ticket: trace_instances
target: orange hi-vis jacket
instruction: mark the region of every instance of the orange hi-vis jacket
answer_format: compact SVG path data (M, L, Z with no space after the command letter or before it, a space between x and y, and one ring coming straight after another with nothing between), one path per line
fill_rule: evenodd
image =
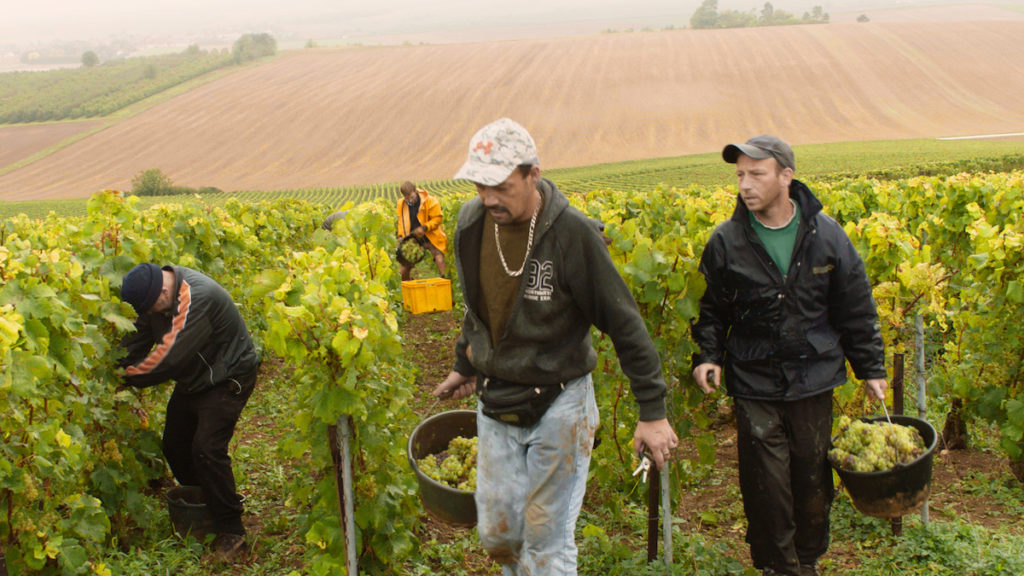
M417 214L417 219L426 231L425 237L442 253L446 251L448 239L443 229L443 217L439 201L424 190L417 188L417 192L420 198L420 204ZM400 197L397 202L397 237L402 239L411 233L410 224L409 206L405 201L404 197Z

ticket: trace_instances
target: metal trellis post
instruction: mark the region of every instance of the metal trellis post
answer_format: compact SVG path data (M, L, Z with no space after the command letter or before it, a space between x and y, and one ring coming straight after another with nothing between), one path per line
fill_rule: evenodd
M338 494L340 522L345 542L347 574L354 576L358 575L358 569L354 517L353 487L350 442L352 434L351 417L347 415L343 415L338 418L337 425L328 425L328 433Z
M927 386L927 382L925 374L925 354L924 331L923 319L922 314L918 312L915 318L915 346L917 350L916 364L917 404L918 418L926 419L927 411L926 392ZM929 508L928 502L926 499L921 508L921 518L924 525L929 524Z

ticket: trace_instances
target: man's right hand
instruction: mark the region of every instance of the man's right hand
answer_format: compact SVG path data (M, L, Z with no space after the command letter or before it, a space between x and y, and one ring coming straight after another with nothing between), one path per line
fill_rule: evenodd
M452 399L459 399L467 397L475 393L476 389L475 383L476 381L476 376L466 376L452 370L442 383L435 388L432 394L440 398L450 397Z
M702 363L693 370L693 377L698 386L707 394L714 392L719 387L722 369L719 365L712 363Z

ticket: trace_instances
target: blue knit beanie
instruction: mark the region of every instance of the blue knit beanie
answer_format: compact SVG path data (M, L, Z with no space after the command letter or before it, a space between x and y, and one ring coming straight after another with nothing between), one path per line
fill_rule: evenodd
M143 314L149 311L155 303L161 292L163 281L162 268L152 263L144 263L136 266L123 277L121 289L121 300L132 305L137 314Z

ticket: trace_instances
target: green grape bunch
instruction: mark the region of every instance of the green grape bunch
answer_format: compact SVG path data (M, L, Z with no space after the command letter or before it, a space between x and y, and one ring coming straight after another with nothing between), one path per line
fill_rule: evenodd
M891 425L887 422L866 422L859 420L852 420L844 415L839 418L839 431L828 454L830 461L840 468L857 472L870 472L890 470L899 464L909 463L925 452L924 441L916 428L896 424Z
M400 248L401 255L409 262L414 263L418 262L426 256L426 252L425 248L412 238L410 240L403 242Z
M459 490L470 492L475 491L477 475L477 464L478 441L476 437L470 438L459 436L452 439L449 443L447 449L439 454L430 454L416 461L421 472L438 482Z

